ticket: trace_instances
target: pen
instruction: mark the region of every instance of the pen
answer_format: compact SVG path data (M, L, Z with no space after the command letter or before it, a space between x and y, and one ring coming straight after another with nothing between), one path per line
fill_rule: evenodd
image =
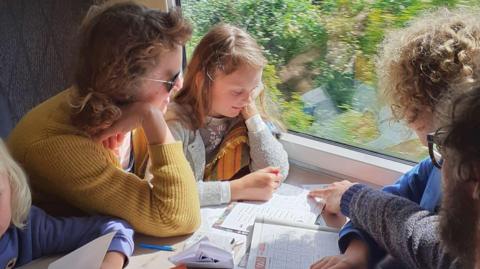
M174 247L166 245L156 245L140 243L139 245L141 248L157 250L168 251L174 251L175 249Z

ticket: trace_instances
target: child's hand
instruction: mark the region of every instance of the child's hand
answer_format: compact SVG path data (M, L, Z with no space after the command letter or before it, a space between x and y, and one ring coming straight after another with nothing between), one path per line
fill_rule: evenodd
M231 187L231 194L232 200L257 200L264 201L268 200L272 197L273 193L279 186L281 182L282 176L279 172L279 168L268 167L249 174L239 179L231 181L230 185Z
M122 269L126 258L125 255L119 252L111 251L112 252L107 252L103 261L100 269Z
M368 259L369 253L368 245L360 240L353 239L350 243L346 250L344 254L335 256L326 257L318 261L311 265L310 269L325 269L329 268L342 269L366 269L368 266Z
M250 95L250 100L249 104L244 107L241 111L242 117L246 120L255 115L259 113L258 112L255 101L260 93L263 91L263 84L260 84L259 86L254 89Z
M329 268L336 269L361 269L368 268L365 266L360 266L353 258L353 257L342 254L341 255L325 257L322 259L316 262L310 266L310 269L331 269Z
M241 110L241 114L245 121L246 120L247 120L257 114L258 114L258 111L254 100L253 100Z

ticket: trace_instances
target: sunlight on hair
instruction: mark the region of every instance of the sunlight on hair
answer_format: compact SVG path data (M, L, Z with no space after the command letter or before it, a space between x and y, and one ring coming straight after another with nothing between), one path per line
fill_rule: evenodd
M9 153L3 141L0 139L0 175L7 175L11 189L12 195L11 199L12 213L12 224L18 228L23 228L29 213L31 205L31 194L25 173L20 167L12 158Z

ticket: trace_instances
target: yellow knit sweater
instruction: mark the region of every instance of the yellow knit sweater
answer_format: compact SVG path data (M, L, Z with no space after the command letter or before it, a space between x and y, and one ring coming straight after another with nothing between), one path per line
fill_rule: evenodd
M71 125L70 116L69 97L74 89L70 88L51 98L30 111L17 125L8 139L8 145L15 159L22 165L30 177L31 185L34 192L34 202L48 201L57 205L68 204L87 212L104 214L126 219L138 232L155 236L172 236L195 232L200 223L200 209L197 189L193 173L183 153L181 142L162 145L149 145L142 130L138 129L133 132L133 149L135 162L134 173L123 172L116 156L100 144L91 140L85 133ZM143 177L148 157L149 155L152 163L151 173L155 176L151 179L152 188Z

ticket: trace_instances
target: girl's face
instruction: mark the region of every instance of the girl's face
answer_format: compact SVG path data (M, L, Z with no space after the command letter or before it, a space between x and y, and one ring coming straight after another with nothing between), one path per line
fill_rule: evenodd
M176 76L181 71L182 59L182 49L180 46L176 46L175 48L162 54L161 57L161 63L148 73L142 79L142 83L140 90L134 101L150 103L164 112L170 100L170 94L179 90L183 85L183 80L182 75ZM170 85L164 81L170 81L175 84Z
M408 127L413 130L414 130L416 134L420 140L422 144L422 145L427 146L427 140L426 138L428 133L435 131L434 125L433 122L433 114L428 110L424 110L423 112L419 113L415 121L408 123Z
M252 102L252 97L255 90L261 88L262 69L257 69L246 66L242 66L232 73L227 75L220 71L216 72L212 87L212 107L209 116L218 117L235 117L239 115L243 108Z
M0 237L3 235L10 225L11 221L11 195L10 184L8 179L6 175L2 173L0 173Z

